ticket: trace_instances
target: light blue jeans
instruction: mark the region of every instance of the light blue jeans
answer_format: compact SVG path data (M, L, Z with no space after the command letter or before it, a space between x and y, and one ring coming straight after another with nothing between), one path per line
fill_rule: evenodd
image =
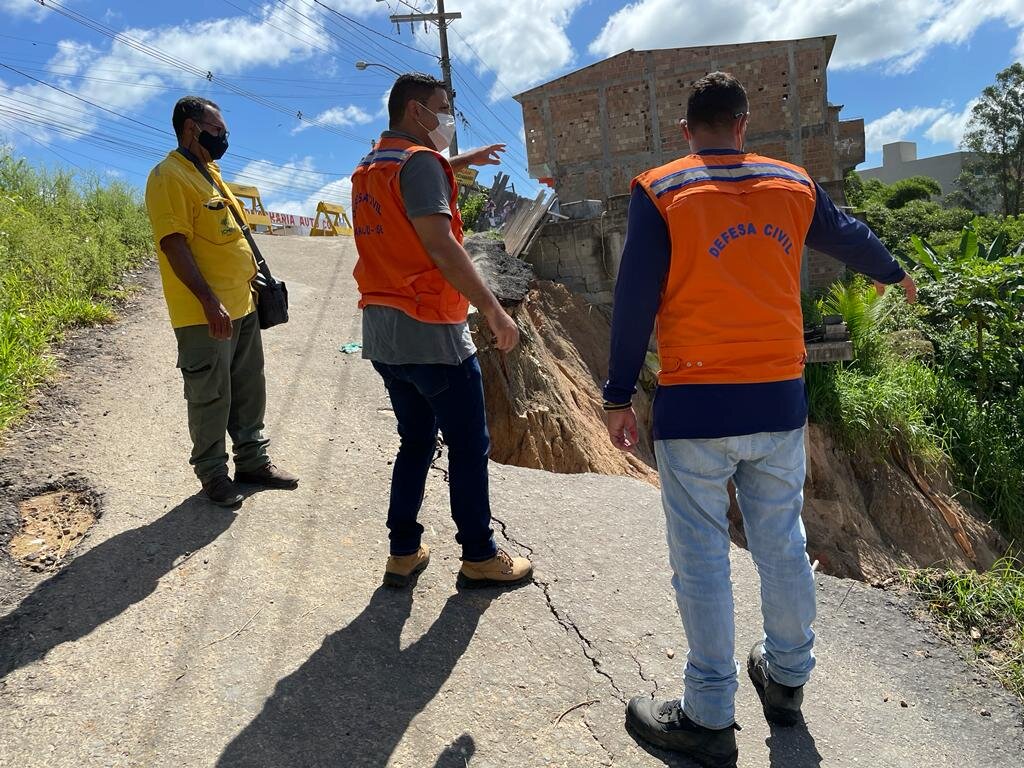
M816 613L814 579L806 552L806 534L801 518L805 472L804 427L796 430L713 439L658 440L655 445L667 523L667 535L675 592L689 646L682 703L685 714L697 724L716 729L730 726L735 720L734 696L738 686L735 653L734 607L730 576L728 521L728 480L734 479L750 552L760 573L765 655L771 679L787 686L806 684L814 665L812 624Z

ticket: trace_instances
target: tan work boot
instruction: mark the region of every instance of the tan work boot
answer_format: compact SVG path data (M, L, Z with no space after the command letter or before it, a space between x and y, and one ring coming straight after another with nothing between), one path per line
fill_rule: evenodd
M533 570L532 565L528 559L523 557L513 557L504 550L499 549L495 557L481 562L474 562L464 561L457 578L457 586L467 588L478 588L492 586L511 586L521 584L530 580Z
M408 555L400 556L392 555L388 558L383 579L383 585L391 587L400 588L408 585L413 576L424 570L427 566L430 558L429 549L426 545L421 545L417 552Z

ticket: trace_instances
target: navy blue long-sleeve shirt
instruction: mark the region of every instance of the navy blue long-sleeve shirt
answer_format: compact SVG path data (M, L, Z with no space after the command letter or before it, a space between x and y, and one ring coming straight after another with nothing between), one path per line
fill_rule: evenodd
M615 290L608 380L604 388L605 401L623 404L631 399L644 361L669 269L671 245L667 224L646 192L638 184L630 199L627 232ZM654 402L653 439L712 438L797 429L807 418L807 401L802 377L786 381L749 384L684 384L658 387ZM806 240L807 246L836 258L851 268L887 285L900 282L906 274L868 226L838 209L824 190L816 183L816 205ZM706 150L700 154L736 154L735 150Z

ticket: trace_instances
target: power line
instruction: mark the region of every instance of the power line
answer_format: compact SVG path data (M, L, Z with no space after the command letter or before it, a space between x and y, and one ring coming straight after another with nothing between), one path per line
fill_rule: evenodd
M181 91L179 86L157 83L128 82L110 78L100 78L86 75L68 74L50 71L46 69L21 66L22 71L46 74L54 74L63 79L76 80L92 83L111 84L129 88L139 88L158 91ZM342 92L338 91L326 91L321 93L307 94L263 94L277 98L304 100L333 99L344 97L350 100L373 97L378 99L381 91L377 88ZM231 91L219 89L204 90L204 93L215 95L235 95Z
M120 156L129 156L152 162L161 160L166 156L164 152L137 143L90 134L70 124L57 122L51 118L22 110L12 109L0 103L0 116L5 116L38 126L59 135L89 144L103 151L116 153ZM265 176L257 170L245 168L233 168L232 164L221 163L225 171L236 179L244 179L276 194L293 192L304 197L316 196L324 188L341 181L341 177L323 184L304 183ZM59 155L56 151L23 131L18 131L28 138ZM304 174L305 169L294 166L287 169ZM145 174L121 169L145 178ZM102 162L94 158L74 152L96 162ZM105 166L117 167L106 161L102 161Z
M317 119L310 118L243 89L230 81L182 61L162 51L158 48L139 41L67 8L53 0L49 0L45 6L98 33L148 56L156 61L158 66L165 67L175 72L184 72L206 80L211 83L218 83L230 92L282 113L295 116L310 125L316 126L363 144L365 138L348 131L338 129ZM160 130L148 124L107 108L26 74L12 67L7 67L24 77L52 88L93 107L151 129ZM360 28L372 31L375 35L402 47L433 57L432 53L406 45L355 21L346 15L329 8L317 0L316 4L326 8L336 17ZM303 20L296 22L304 26L317 24L310 17L282 1L281 5L293 15ZM518 133L513 130L476 94L484 108L500 123L505 130L518 137ZM269 166L290 169L294 167L248 158L233 152L232 157L263 163ZM374 41L375 45L403 67L409 67L408 63ZM303 169L303 172L323 176L346 175L350 172L322 172ZM262 78L264 81L287 81L287 78ZM324 27L323 31L333 38L342 39ZM460 77L472 93L476 91ZM484 121L472 116L482 125ZM256 80L261 78L244 78Z
M315 41L308 37L300 37L276 25L271 23L269 17L260 18L254 11L244 9L229 0L221 0L231 7L260 21L290 37L329 55L333 55L331 51L320 46L319 42Z
M40 4L90 29L125 45L132 49L208 81L219 83L239 95L275 111L294 116L324 130L360 143L365 141L364 137L306 117L300 112L295 112L290 108L259 96L236 85L231 81L215 75L211 70L204 71L170 55L153 46L141 42L127 35L118 32L84 15L69 9L54 0L37 0Z
M483 65L485 69L494 72L496 82L499 83L508 94L510 98L515 99L515 96L512 92L499 77L495 68L488 64L479 53L454 27L453 31L456 35L476 57L479 62Z
M517 130L507 125L489 106L485 100L481 99L477 93L462 76L456 73L457 78L477 98L483 108L491 114L502 128L504 128L511 136L515 138L525 147L525 144L522 139ZM520 159L524 159L520 154Z
M84 173L87 173L86 169L74 162L64 156L56 150L17 128L17 127L6 120L0 120L0 124L5 125L8 129L16 132L24 136L30 140L46 149L54 154L63 161L77 168Z
M353 40L360 37L359 28L369 29L345 15L328 8L335 15L326 17L336 26L352 37L342 37L331 30L327 25L295 8L283 0L279 0L280 5L289 10L294 16L302 18L306 24L323 28L324 32L345 45L362 54L364 58L374 58L382 55L403 69L416 69L406 61L373 38L366 38L365 43L374 46L374 50L361 46L357 47ZM404 45L388 36L374 31L378 35L397 45ZM347 28L352 27L355 31L353 37L353 31Z
M319 0L312 0L318 5L324 8L333 14L346 20L351 24L380 37L382 37L392 43L412 51L435 58L437 57L435 53L414 47L393 39L393 38L369 27L342 13L328 6Z
M92 101L78 96L64 89L36 78L28 78L39 84L43 85L86 104L137 125L155 132L162 137L172 137L171 133L165 129L143 121L118 111L109 109ZM231 157L261 163L274 167L289 169L295 167L275 163L271 161L248 157L233 151ZM349 173L337 171L314 171L310 170L305 172L317 175L332 177ZM35 99L67 110L71 109L70 105L36 96ZM36 106L30 102L23 102L13 97L8 93L0 96L28 106ZM20 71L0 62L0 66L22 74ZM89 116L88 112L83 110L76 114L81 117ZM89 130L81 128L87 134ZM39 113L45 118L45 114Z

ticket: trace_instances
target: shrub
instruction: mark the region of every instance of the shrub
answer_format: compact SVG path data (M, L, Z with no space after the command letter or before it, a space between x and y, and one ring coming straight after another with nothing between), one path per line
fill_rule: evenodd
M51 372L53 365L47 354L48 345L70 326L106 321L112 316L109 301L124 271L144 259L152 247L148 219L135 192L118 182L104 186L94 179L78 181L71 174L42 172L7 153L0 153L0 430L22 413L29 393Z

